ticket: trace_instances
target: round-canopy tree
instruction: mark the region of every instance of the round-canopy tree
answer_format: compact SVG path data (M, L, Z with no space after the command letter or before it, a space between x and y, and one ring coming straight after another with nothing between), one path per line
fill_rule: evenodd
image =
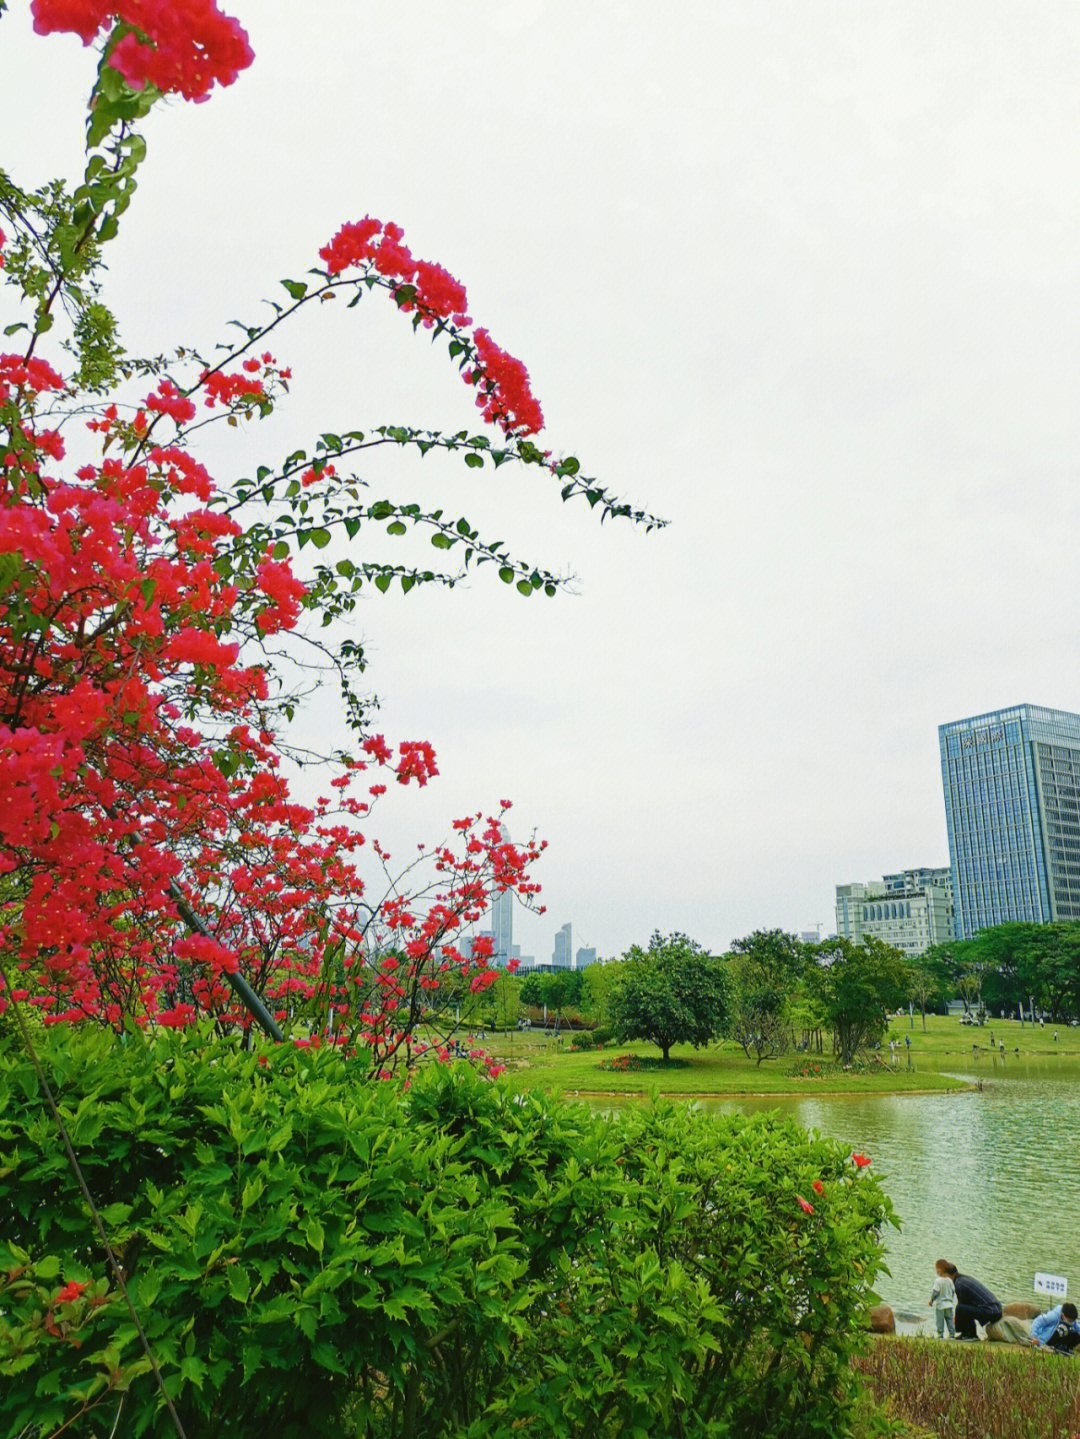
M635 945L626 953L610 1008L618 1040L644 1039L659 1046L666 1063L673 1043L689 1043L698 1048L723 1034L728 1014L727 981L721 964L685 935L677 931L666 937L657 932L651 937L647 951Z
M868 935L859 945L839 937L816 948L814 956L816 963L809 971L809 985L820 1006L824 1021L832 1025L835 1045L842 1064L850 1064L859 1051L878 1040L885 1029L887 1012L905 1002L909 994L909 973L901 952Z

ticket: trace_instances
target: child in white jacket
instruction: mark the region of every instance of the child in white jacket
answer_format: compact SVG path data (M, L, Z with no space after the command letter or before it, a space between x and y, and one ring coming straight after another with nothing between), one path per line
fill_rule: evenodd
M936 1276L928 1306L935 1309L937 1332L939 1338L943 1338L946 1327L950 1338L955 1338L953 1314L956 1303L956 1292L952 1281L947 1272L945 1261L939 1260L935 1264Z

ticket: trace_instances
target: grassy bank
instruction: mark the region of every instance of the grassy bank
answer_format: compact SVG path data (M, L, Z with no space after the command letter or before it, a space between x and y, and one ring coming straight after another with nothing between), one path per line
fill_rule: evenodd
M561 1041L537 1031L488 1034L482 1042L507 1064L511 1078L520 1088L560 1088L569 1093L644 1093L654 1087L667 1094L722 1095L918 1092L963 1088L963 1083L940 1071L955 1068L990 1082L1006 1081L1032 1064L1080 1061L1080 1028L1020 1025L1019 1021L996 1021L981 1027L962 1026L955 1017L927 1016L925 1030L919 1014L912 1025L907 1016L893 1021L880 1051L881 1065L841 1074L831 1063L831 1055L787 1055L758 1065L731 1042L696 1051L687 1045L673 1047L671 1068L614 1072L601 1064L625 1053L655 1061L659 1056L656 1047L642 1043L610 1045L599 1051L570 1052L574 1034L566 1033ZM895 1056L890 1053L889 1039L896 1040Z
M1080 1432L1080 1361L1008 1346L982 1343L962 1345L916 1339L875 1339L870 1354L854 1361L876 1402L905 1423L922 1426L937 1439L1069 1439Z
M888 1038L895 1039L904 1053L899 1057L902 1064L906 1055L906 1038L911 1039L911 1054L914 1062L921 1058L962 1060L989 1068L993 1058L997 1060L999 1074L1003 1062L1007 1073L1009 1063L1018 1059L1022 1062L1050 1060L1056 1057L1080 1058L1080 1027L1022 1024L1016 1019L1002 1021L994 1019L981 1026L965 1026L955 1017L928 1015L924 1032L922 1018L916 1013L912 1024L907 1015L893 1020L883 1046L884 1053L888 1058ZM1001 1058L1002 1044L1005 1049L1004 1062Z
M673 1046L671 1066L618 1072L602 1067L603 1062L628 1054L657 1061L657 1050L643 1043L614 1046L598 1051L570 1052L569 1042L535 1038L523 1043L524 1036L515 1036L513 1042L500 1036L489 1037L488 1046L508 1065L508 1078L519 1088L561 1089L567 1093L644 1093L655 1087L663 1093L693 1095L813 1094L941 1090L963 1087L958 1081L932 1071L908 1070L901 1064L894 1073L883 1068L865 1072L842 1073L815 1057L807 1061L808 1075L794 1074L796 1063L794 1056L757 1066L731 1046L694 1051L690 1046ZM820 1064L820 1073L814 1073L814 1064Z

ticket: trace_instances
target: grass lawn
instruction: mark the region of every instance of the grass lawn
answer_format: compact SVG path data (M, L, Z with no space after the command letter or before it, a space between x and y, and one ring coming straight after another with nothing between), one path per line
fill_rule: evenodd
M711 1095L918 1092L963 1087L960 1081L938 1071L954 1066L999 1081L1008 1079L1011 1066L1025 1066L1031 1062L1080 1061L1080 1028L1021 1025L1018 1020L989 1023L982 1027L963 1027L955 1017L927 1015L925 1032L918 1013L912 1027L907 1016L894 1019L882 1045L882 1058L889 1061L889 1037L900 1044L895 1065L862 1072L834 1073L829 1055L787 1056L757 1064L731 1042L696 1051L688 1046L674 1046L672 1056L680 1065L619 1073L600 1068L601 1062L625 1053L658 1060L657 1047L643 1043L611 1044L600 1050L569 1053L573 1035L565 1034L561 1042L535 1031L488 1034L483 1043L508 1066L508 1078L520 1088L560 1089L566 1092L643 1093L655 1088L667 1094ZM796 1070L820 1062L825 1072L820 1076L796 1074ZM1006 1058L1001 1060L999 1045L1005 1042ZM909 1070L906 1037L911 1039ZM990 1033L996 1044L991 1058Z
M820 1076L795 1077L796 1055L763 1062L759 1068L736 1047L728 1044L696 1051L689 1046L673 1046L671 1066L619 1073L601 1068L601 1062L627 1053L658 1061L658 1050L646 1044L611 1045L600 1051L569 1052L569 1042L523 1035L514 1037L488 1036L487 1046L508 1066L507 1078L518 1088L560 1089L565 1092L642 1093L657 1087L662 1093L704 1095L850 1093L936 1090L962 1087L958 1081L932 1071L908 1070L902 1063L891 1073L886 1070L855 1073L835 1073L825 1057L798 1057L798 1068L820 1062L825 1072Z
M1051 1059L1056 1056L1080 1057L1080 1027L1021 1024L1018 1019L989 1021L982 1026L964 1026L955 1017L928 1015L924 1034L922 1017L916 1012L913 1028L907 1015L893 1019L883 1046L887 1052L888 1038L895 1038L903 1048L905 1036L910 1036L913 1061L917 1063L919 1056L926 1056L987 1060L990 1055L990 1041L993 1034L995 1054L1000 1057L1000 1045L1005 1045L1006 1060L1015 1059L1018 1048L1021 1061ZM978 1054L973 1057L973 1045L977 1046Z

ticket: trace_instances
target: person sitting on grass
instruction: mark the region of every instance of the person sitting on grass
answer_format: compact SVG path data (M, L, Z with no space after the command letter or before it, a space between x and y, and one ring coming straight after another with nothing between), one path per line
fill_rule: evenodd
M976 1322L985 1325L998 1322L1002 1317L1003 1312L1001 1302L983 1284L971 1277L960 1273L955 1266L947 1261L941 1261L944 1271L953 1282L957 1299L954 1317L958 1341L977 1341Z
M1034 1318L1031 1327L1031 1341L1034 1346L1047 1348L1055 1352L1066 1354L1074 1353L1080 1342L1080 1329L1076 1304L1065 1302Z
M956 1293L952 1280L947 1271L948 1267L946 1260L938 1260L935 1265L937 1276L927 1305L934 1308L938 1337L943 1339L946 1326L950 1338L955 1338L953 1319L953 1311L956 1301Z

